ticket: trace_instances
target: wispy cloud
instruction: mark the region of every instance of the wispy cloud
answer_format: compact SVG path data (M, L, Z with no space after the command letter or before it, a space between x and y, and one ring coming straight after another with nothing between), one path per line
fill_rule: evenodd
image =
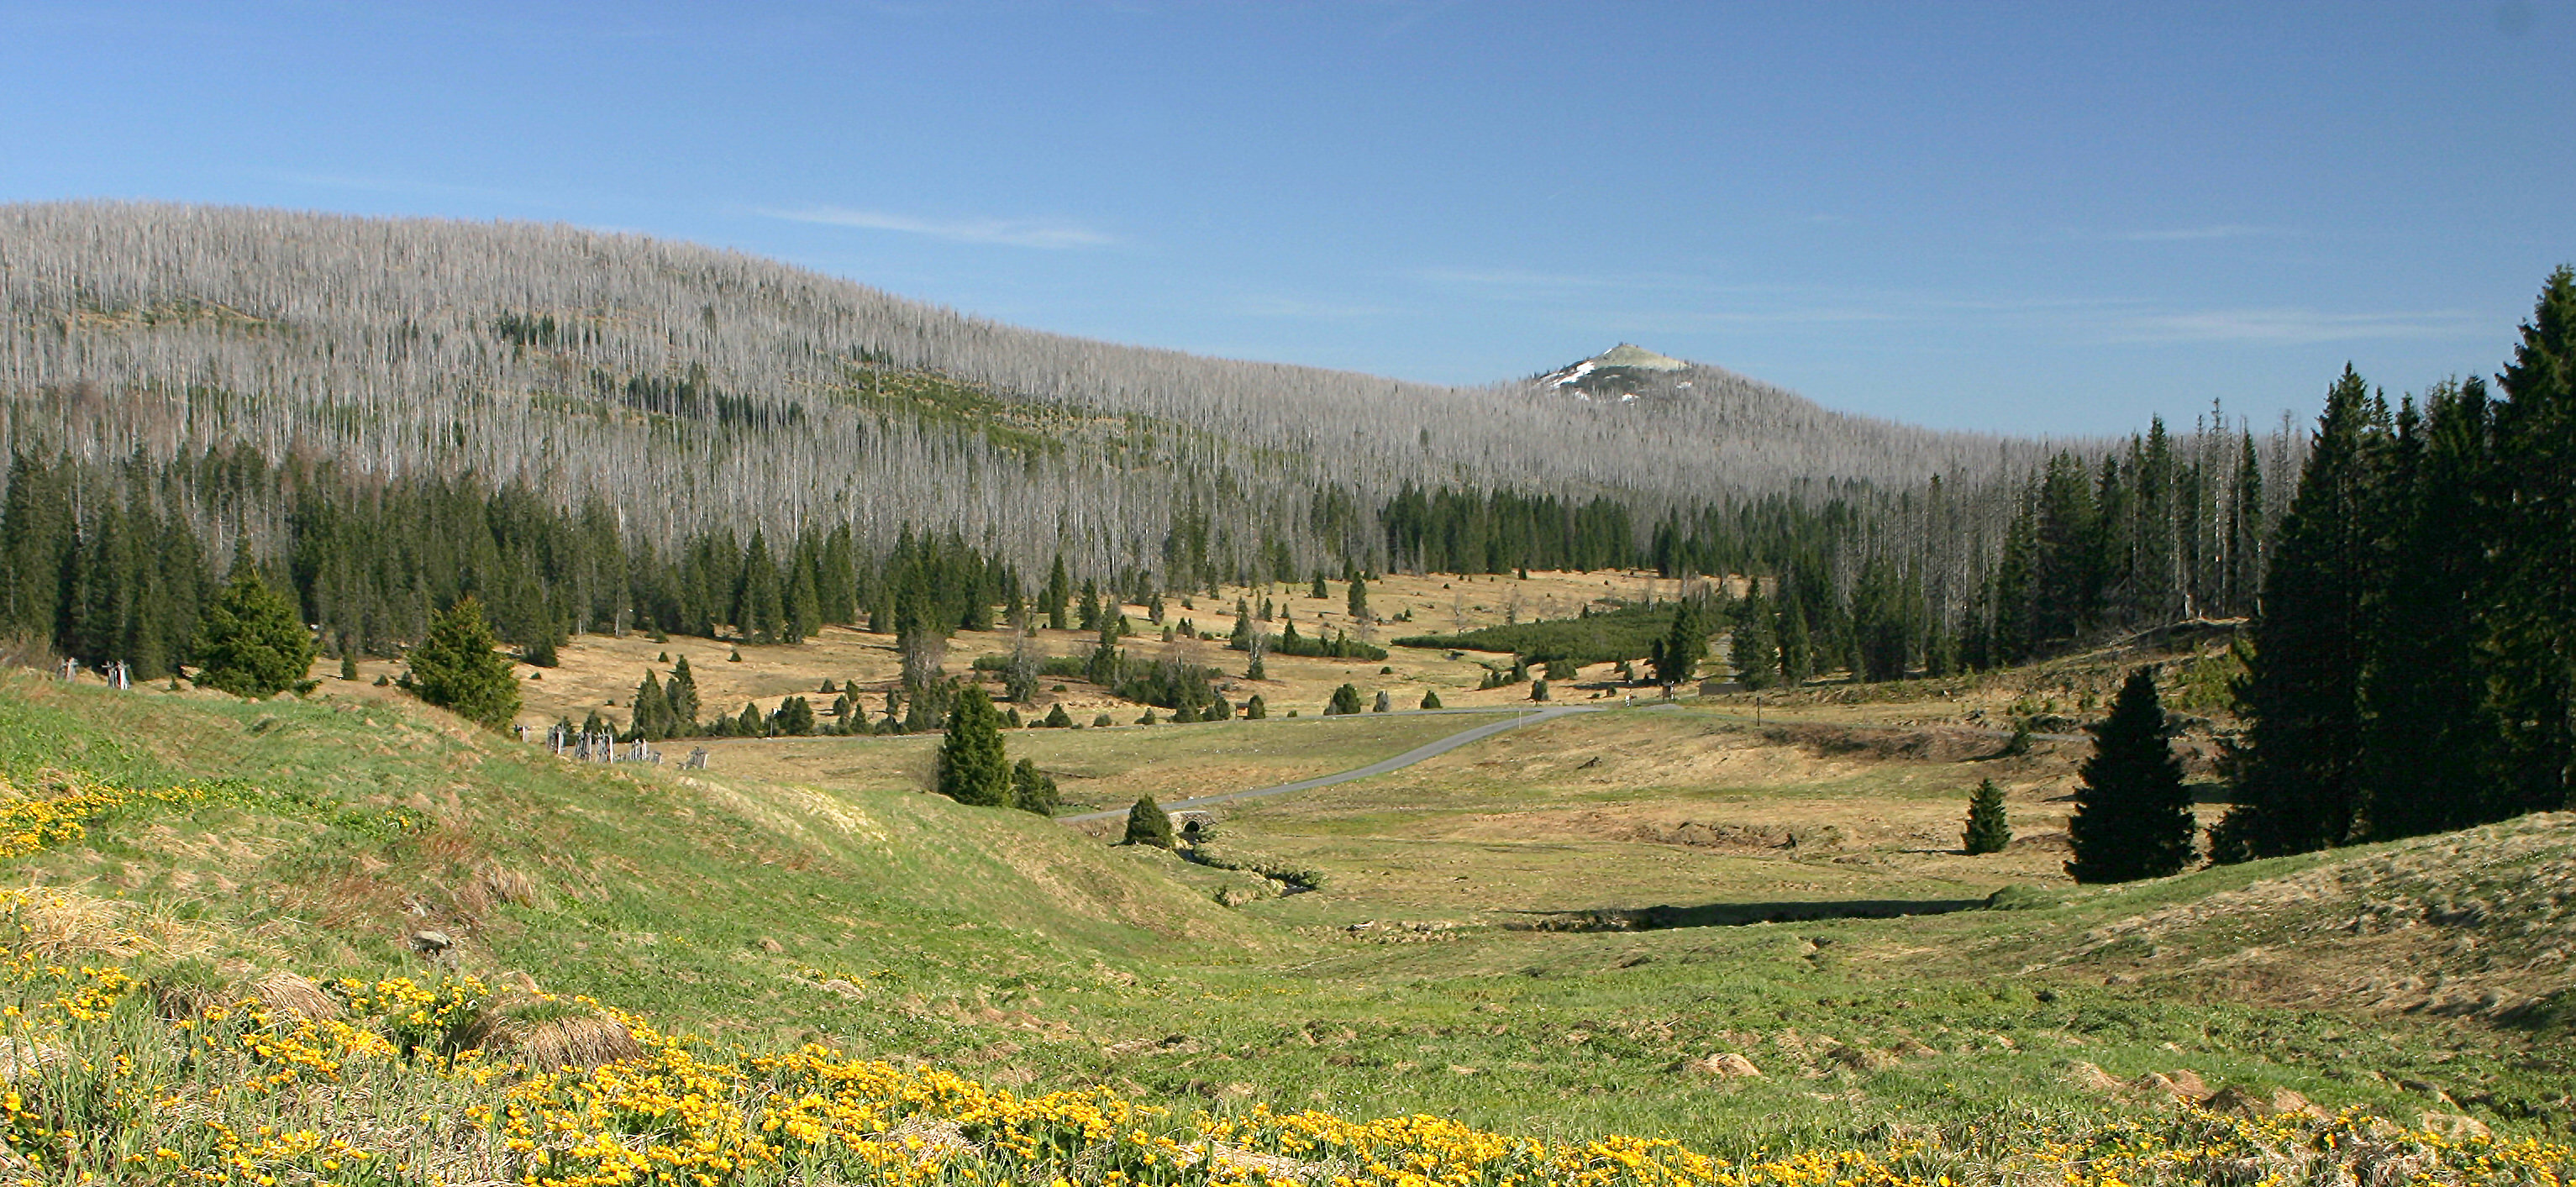
M1649 291L1672 290L1714 291L1716 287L1691 276L1607 266L1599 273L1563 273L1504 266L1500 267L1432 267L1415 269L1399 274L1413 282L1455 290L1472 290L1483 296L1502 297L1546 296L1573 290L1626 290Z
M1827 285L1741 285L1611 270L1598 275L1553 273L1505 266L1419 269L1405 275L1463 298L1524 303L1545 300L1576 323L1619 334L1792 333L1861 324L1902 324L1937 333L1998 333L2039 342L2136 345L2213 344L2263 349L2378 340L2456 340L2490 333L2495 316L2462 309L2332 311L2296 305L2191 307L2174 302L2121 296L1998 296ZM2119 238L2175 242L2296 232L2232 225L2133 233Z
M764 209L757 212L768 217L813 224L921 235L950 241L1061 250L1105 246L1119 242L1114 236L1073 224L1053 221L978 218L941 220L893 213L828 206L812 206L789 210Z
M1238 300L1230 307L1234 313L1244 316L1270 318L1324 320L1348 320L1392 315L1401 312L1391 307L1357 304L1309 301L1295 298L1268 296L1257 296Z
M2305 345L2357 340L2400 338L2417 339L2454 338L2489 331L2486 321L2466 311L2442 310L2363 313L2331 313L2304 308L2280 307L2167 312L2139 312L2113 316L2099 325L2110 340L2140 342L2229 342L2270 345Z
M1601 276L1542 272L1515 268L1465 268L1435 267L1415 270L1409 274L1416 280L1441 286L1493 289L1546 289L1603 287L1616 283L1613 279Z
M1762 329L1892 322L1913 320L1913 316L1901 310L1847 306L1803 306L1756 309L1643 311L1603 314L1611 325L1636 327L1639 331L1666 332L1688 332L1704 330Z
M2254 237L2278 236L2287 233L2279 229L2239 224L2217 224L2194 227L2138 230L2113 234L2109 238L2126 242L2192 242Z

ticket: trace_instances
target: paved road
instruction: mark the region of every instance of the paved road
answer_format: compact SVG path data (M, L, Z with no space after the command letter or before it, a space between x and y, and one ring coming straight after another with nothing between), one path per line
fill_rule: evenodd
M1574 714L1604 711L1608 705L1563 705L1525 712L1506 720L1485 724L1442 738L1384 760L1350 770L1274 786L1194 797L1162 805L1167 810L1200 808L1235 800L1277 795L1329 786L1388 773L1505 731ZM1125 817L1129 809L1123 808L1056 817L1059 822L1070 825ZM1492 713L1491 709L1422 710L1423 715L1434 713Z

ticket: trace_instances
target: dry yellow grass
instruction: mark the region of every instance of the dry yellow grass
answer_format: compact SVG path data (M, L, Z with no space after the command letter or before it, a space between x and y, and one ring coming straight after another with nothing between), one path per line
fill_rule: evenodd
M1347 583L1327 581L1327 598L1312 598L1310 584L1233 587L1166 601L1166 624L1188 622L1209 638L1163 643L1144 605L1122 607L1138 631L1121 644L1134 657L1157 660L1167 654L1218 668L1231 678L1224 695L1238 703L1260 694L1274 715L1317 715L1339 685L1352 682L1370 696L1386 690L1396 708L1411 709L1435 689L1447 708L1494 707L1528 703L1527 685L1479 691L1481 652L1450 660L1445 651L1387 646L1393 638L1576 615L1587 606L1680 595L1683 585L1642 572L1534 572L1528 577L1389 574L1368 586L1373 622L1355 622L1347 610ZM796 645L760 646L681 636L659 643L642 634L577 636L561 648L556 669L515 665L524 701L518 723L536 730L565 717L577 722L593 711L621 724L644 672L666 673L683 656L691 664L705 714L738 714L746 703L768 712L787 696L803 695L827 708L821 684L857 682L870 715L882 715L884 690L899 676L893 637L833 626ZM1385 662L1270 656L1262 682L1242 679L1247 656L1224 649L1238 597L1256 611L1267 597L1282 615L1265 625L1274 633L1293 620L1302 636L1344 633L1389 648ZM1105 711L1120 725L1134 720L1143 709L1080 680L1048 679L1031 711L1041 715L1058 703L1085 725ZM361 660L357 681L339 681L337 660L317 660L312 672L327 695L373 699L402 695L372 681L402 675L400 660ZM948 670L965 673L976 656L1008 653L1014 638L1008 631L960 632L949 641ZM1032 631L1040 652L1052 656L1083 656L1097 639L1094 631ZM1616 665L1583 668L1575 684L1608 682ZM1588 698L1593 692L1559 686L1557 700Z
M491 1058L522 1063L540 1072L585 1071L617 1060L639 1058L646 1052L629 1027L599 1010L570 1001L523 996L502 996L486 1003L451 1035L448 1045L455 1051L478 1051Z

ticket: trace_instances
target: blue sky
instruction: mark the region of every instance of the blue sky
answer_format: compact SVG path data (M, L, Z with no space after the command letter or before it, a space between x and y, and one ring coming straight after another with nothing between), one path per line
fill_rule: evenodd
M2576 257L2576 2L2434 4L1120 4L0 6L0 200L112 196L574 223L734 246L1007 321L1103 338L1446 382L1535 373L1627 340L1782 383L1835 407L1941 426L2024 432L2127 431L2157 412L2186 424L2217 398L2260 423L2311 410L2346 359L2395 392L2499 366L2548 268Z

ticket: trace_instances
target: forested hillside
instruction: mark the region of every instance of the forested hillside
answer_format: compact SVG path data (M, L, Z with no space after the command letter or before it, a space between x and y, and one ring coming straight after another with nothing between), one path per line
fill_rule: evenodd
M600 494L635 528L670 535L717 526L791 534L814 522L851 522L863 543L883 547L905 523L956 530L1026 560L1074 540L1077 566L1098 570L1157 553L1176 519L1198 513L1244 558L1276 535L1312 562L1348 548L1374 553L1315 491L1326 486L1373 505L1401 482L1519 489L1580 499L1605 491L1682 503L1852 479L1898 488L1938 475L1983 475L2030 458L2032 446L1850 417L1714 367L1689 369L1686 399L1600 409L1535 384L1456 388L1106 344L1016 329L737 253L559 226L349 218L246 209L76 202L0 210L0 289L8 318L0 355L0 447L101 458L164 457L247 442L269 457L334 457L364 476L472 472L493 483L521 482L566 506Z
M1648 566L1671 575L1740 572L1776 577L1831 667L1856 660L1864 627L1883 635L1874 671L2021 654L2081 631L2184 613L2242 611L2301 443L2283 433L2262 447L2214 412L2194 434L2055 444L1922 430L1835 413L1758 381L1630 347L1529 380L1460 389L1099 343L1015 329L736 253L557 226L376 219L173 205L66 203L0 208L0 445L11 454L0 633L33 636L94 663L123 658L152 673L176 656L205 587L242 557L294 588L328 643L385 655L457 596L479 594L505 640L538 649L565 633L627 626L787 637L892 598L882 577L906 535L973 562L936 596L960 623L1022 595L1052 566L1142 602L1157 590L1371 571ZM2081 597L2051 586L2072 561L2081 552Z
M2282 527L2237 699L2249 729L2234 762L2234 807L2213 838L2221 859L2239 860L2451 829L2566 806L2576 785L2576 272L2562 266L2550 278L2493 392L2475 376L2392 402L2349 368L2332 388L2296 498Z

